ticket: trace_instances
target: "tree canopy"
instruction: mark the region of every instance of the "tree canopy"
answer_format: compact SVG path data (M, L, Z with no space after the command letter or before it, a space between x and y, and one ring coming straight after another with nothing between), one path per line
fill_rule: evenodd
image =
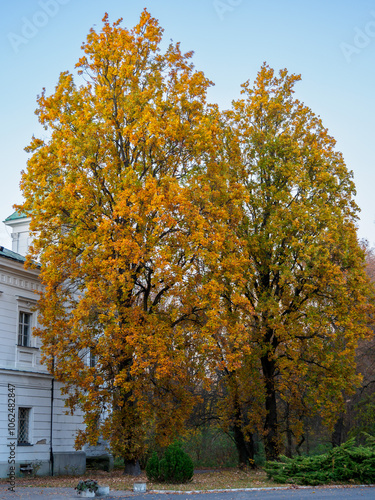
M93 444L100 433L110 440L114 452L133 462L143 449L144 436L151 422L162 443L175 433L191 410L190 378L200 370L199 337L187 333L184 323L195 321L200 309L191 300L198 274L193 270L208 220L202 214L198 189L206 189L207 164L215 147L216 110L206 105L206 89L211 83L190 64L191 53L182 54L178 44L169 46L163 54L159 47L163 30L145 10L137 26L130 31L121 27L119 21L110 26L106 15L101 33L91 31L83 48L85 53L76 66L86 82L77 87L70 72L63 72L53 95L47 96L44 90L38 101L38 118L49 133L47 141L34 138L28 150L32 153L22 184L26 200L23 208L32 215L32 229L37 235L32 249L42 265L41 278L46 287L39 302L45 358L56 377L66 382L71 405L83 408L87 430L80 435L79 446L88 440Z
M365 271L364 253L357 241L356 226L358 208L352 199L355 194L352 173L347 170L341 154L335 150L335 141L310 109L293 97L294 85L301 78L282 69L278 77L268 65L263 65L253 86L248 82L243 85L243 98L233 103L233 109L226 114L236 138L241 167L238 180L247 192L241 223L233 229L239 245L239 257L246 256L244 273L245 279L242 283L227 281L224 297L233 317L231 295L234 290L247 298L251 308L247 316L236 314L235 320L247 326L249 351L236 375L246 377L235 386L241 388L240 400L247 402L248 414L242 417L254 432L259 426L259 414L264 411L260 424L263 428L267 458L276 458L280 452L280 428L300 436L303 430L303 416L317 412L327 424L333 425L345 393L350 393L361 380L355 372L355 350L358 339L368 334L369 315L373 310L371 299L372 293ZM251 393L243 389L249 378L249 369L253 380ZM280 423L281 406L287 407L285 421Z

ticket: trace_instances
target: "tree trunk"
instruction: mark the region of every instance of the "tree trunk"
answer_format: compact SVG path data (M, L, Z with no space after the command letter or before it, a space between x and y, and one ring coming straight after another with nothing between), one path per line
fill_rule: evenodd
M340 446L342 443L342 438L344 427L344 415L341 415L335 424L334 429L332 433L331 440L333 448L334 447Z
M310 438L309 431L310 430L306 429L306 451L308 456L310 453Z
M246 419L243 415L243 410L239 395L237 381L235 376L235 371L227 374L232 387L233 393L233 423L231 427L236 447L238 452L239 464L239 468L245 468L247 467L256 468L254 459L255 451L254 443L252 434L245 435L243 431L243 426Z
M279 446L278 425L277 412L276 393L274 381L275 373L275 362L267 355L261 358L263 374L265 379L266 393L265 403L266 413L264 428L265 432L265 452L267 460L276 460L279 455Z
M246 438L239 424L236 424L232 426L235 442L238 453L239 461L239 467L242 468L250 467L254 469L256 468L255 461L254 462L255 450L253 436L251 435L247 438Z
M138 476L141 474L141 470L140 465L138 460L128 460L124 459L124 475L127 475Z
M138 440L137 429L139 429L140 421L136 406L136 402L132 397L133 394L132 389L125 391L119 387L119 400L121 404L114 409L120 414L121 424L119 431L122 433L122 442L129 443L125 451L122 447L121 452L124 462L124 475L139 476L141 472L140 466L137 456L135 449ZM118 372L125 371L127 372L126 382L131 382L132 380L130 371L134 361L132 357L128 357L118 365Z
M305 440L305 439L304 435L302 435L300 440L298 444L297 444L295 449L298 456L302 455L301 454L301 453L300 449Z
M290 426L289 416L290 410L290 406L288 402L286 405L286 432L287 442L286 447L285 454L288 458L292 458L292 432Z

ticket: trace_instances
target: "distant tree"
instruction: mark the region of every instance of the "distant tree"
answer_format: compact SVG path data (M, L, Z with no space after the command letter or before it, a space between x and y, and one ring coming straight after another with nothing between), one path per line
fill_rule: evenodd
M210 222L203 200L212 200L207 175L217 187L223 180L214 160L220 128L217 110L206 105L206 90L210 83L190 62L191 53L182 54L179 45L170 45L163 54L159 47L163 30L145 9L133 30L122 28L119 20L111 26L106 15L101 33L91 30L83 47L85 54L76 64L83 83L77 87L70 72L62 72L54 93L48 97L44 90L38 101L37 115L48 134L46 139L33 138L28 150L32 154L22 180L25 202L21 209L32 216L31 228L36 234L29 259L39 258L44 289L39 302L41 328L36 332L43 340L44 359L56 378L65 382L71 408L83 409L86 428L78 437L77 446L95 442L100 434L109 440L113 453L125 458L125 471L135 472L137 460L144 448L146 434L152 431L161 445L170 442L182 427L193 405L192 380L204 371L203 340L187 324L199 324L201 308L196 298L196 289L202 280L199 268L208 233L215 240L214 222Z
M375 283L375 249L369 245L371 244L366 240L362 240L361 244L365 252L366 264L366 271L372 283Z

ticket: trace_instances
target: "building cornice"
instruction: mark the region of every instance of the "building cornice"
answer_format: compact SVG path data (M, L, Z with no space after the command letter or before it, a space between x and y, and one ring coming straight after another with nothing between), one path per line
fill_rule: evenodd
M36 377L38 378L43 377L48 379L52 379L54 378L51 374L47 372L37 371L31 371L30 369L26 370L19 369L13 368L15 369L9 368L0 368L0 373L3 374L14 375L15 373L19 374L23 374L32 377Z
M4 285L15 287L23 291L28 291L33 293L37 293L43 289L38 278L39 271L35 270L27 270L22 267L24 266L19 267L13 266L4 266L0 261L0 290L3 284Z

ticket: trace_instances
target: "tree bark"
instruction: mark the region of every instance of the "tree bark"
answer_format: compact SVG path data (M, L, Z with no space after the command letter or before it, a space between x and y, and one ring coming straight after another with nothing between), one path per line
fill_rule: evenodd
M288 402L286 405L286 433L287 441L285 454L288 458L292 458L292 432L290 426L289 416L290 410L290 406Z
M250 467L254 469L256 468L255 461L254 462L255 449L253 437L250 433L249 437L245 437L240 425L236 424L232 426L235 442L238 453L239 461L239 467L242 468Z
M295 449L298 456L301 456L301 452L300 449L302 445L305 441L305 439L304 435L302 435L300 440L296 446Z
M266 392L265 404L266 414L264 427L265 433L265 452L267 460L277 460L279 453L279 445L278 426L277 411L276 394L274 376L275 378L275 362L267 355L261 358L262 369L265 380Z
M344 427L344 415L341 415L335 424L334 429L332 433L331 440L333 448L334 447L340 446L342 443L342 438Z
M128 460L124 459L124 475L127 475L138 476L141 474L141 470L140 465L138 460Z
M247 467L256 468L254 459L255 453L255 448L252 434L245 435L243 431L243 426L246 421L246 418L243 414L243 409L239 395L239 391L234 371L230 373L228 373L228 378L231 384L233 391L233 422L231 426L236 447L237 448L239 465L240 468L245 468Z

